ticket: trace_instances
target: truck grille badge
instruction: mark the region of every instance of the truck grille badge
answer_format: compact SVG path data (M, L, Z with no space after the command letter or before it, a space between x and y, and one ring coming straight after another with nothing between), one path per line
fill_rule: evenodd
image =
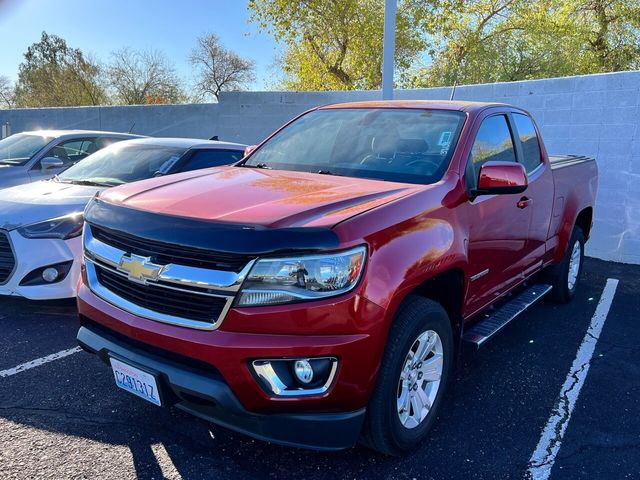
M127 274L130 281L146 285L150 281L156 281L162 271L163 266L152 263L150 257L145 257L133 254L128 255L124 255L119 262L118 270L119 270Z

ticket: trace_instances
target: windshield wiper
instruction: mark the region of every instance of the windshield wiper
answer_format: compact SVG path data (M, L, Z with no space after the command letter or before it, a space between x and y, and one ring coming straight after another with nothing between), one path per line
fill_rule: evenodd
M321 169L316 172L318 174L335 176L339 176L339 175L329 170L325 170Z
M97 182L89 180L75 180L63 181L58 179L57 181L58 181L62 183L67 183L77 185L85 186L89 186L110 187L115 185L111 183L109 183Z
M238 166L249 168L266 169L272 169L272 167L270 167L265 163L259 163L254 165L252 164L243 163Z

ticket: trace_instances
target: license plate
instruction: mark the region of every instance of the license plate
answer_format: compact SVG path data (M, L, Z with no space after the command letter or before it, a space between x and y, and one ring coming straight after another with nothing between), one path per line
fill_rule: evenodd
M111 366L114 374L116 385L122 389L140 397L160 407L161 403L156 380L154 376L148 373L130 365L122 362L114 358L110 358Z

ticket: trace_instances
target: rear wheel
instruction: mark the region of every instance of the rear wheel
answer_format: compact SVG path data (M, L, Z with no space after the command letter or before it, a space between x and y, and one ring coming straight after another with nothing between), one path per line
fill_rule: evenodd
M400 308L391 330L379 374L378 381L368 408L361 442L371 448L390 455L396 455L415 447L425 438L436 419L453 364L453 337L449 319L442 306L428 299L411 295Z
M584 253L584 235L580 227L575 226L572 233L567 250L561 262L557 265L550 267L548 271L548 277L553 287L552 296L553 300L559 303L566 303L573 299L577 290L582 272Z

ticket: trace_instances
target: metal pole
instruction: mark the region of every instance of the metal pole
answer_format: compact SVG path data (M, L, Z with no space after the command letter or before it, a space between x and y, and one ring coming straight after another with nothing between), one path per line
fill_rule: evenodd
M383 100L393 100L394 63L395 43L395 34L396 14L397 0L385 0L384 27L383 50L382 92L382 96Z

